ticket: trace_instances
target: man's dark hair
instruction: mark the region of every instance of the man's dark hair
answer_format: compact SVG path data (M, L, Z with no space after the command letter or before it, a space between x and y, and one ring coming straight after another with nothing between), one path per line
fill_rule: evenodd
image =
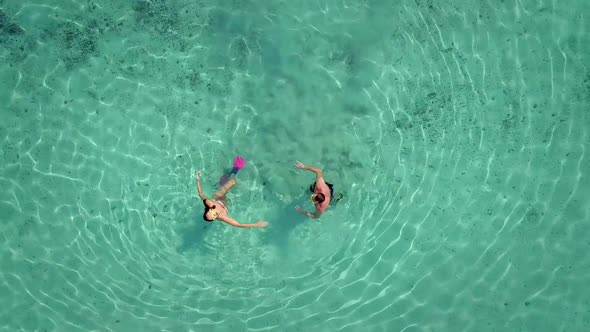
M315 196L315 202L320 203L324 202L325 200L325 195L321 193L320 193Z

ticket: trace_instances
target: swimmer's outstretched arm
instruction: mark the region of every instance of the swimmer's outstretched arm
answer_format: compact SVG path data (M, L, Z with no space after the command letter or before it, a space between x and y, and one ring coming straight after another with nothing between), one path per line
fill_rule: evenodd
M198 193L201 199L203 200L207 199L202 190L200 182L200 177L201 173L200 171L196 171L195 175L196 177L196 185Z
M321 169L316 167L307 166L301 163L302 162L297 162L295 165L297 168L307 170L313 172L317 175L318 178L323 177L323 174Z
M233 219L229 217L218 217L218 220L220 220L232 226L242 228L252 228L263 227L267 226L268 223L264 221L260 220L258 222L250 224L244 224L240 223Z

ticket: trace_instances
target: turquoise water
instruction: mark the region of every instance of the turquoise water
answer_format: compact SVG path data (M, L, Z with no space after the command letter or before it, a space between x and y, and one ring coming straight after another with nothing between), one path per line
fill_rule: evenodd
M590 245L589 116L590 77L588 57L590 4L581 0L565 2L533 0L474 1L405 0L401 1L74 1L0 0L0 217L0 267L0 331L590 331ZM265 229L239 229L202 221L203 208L196 193L193 172L202 169L204 191L211 195L219 178L237 153L249 160L229 198L231 215L240 222L269 221ZM294 211L295 204L311 210L307 189L314 177L293 167L296 160L324 168L326 178L345 197L318 220L305 219Z

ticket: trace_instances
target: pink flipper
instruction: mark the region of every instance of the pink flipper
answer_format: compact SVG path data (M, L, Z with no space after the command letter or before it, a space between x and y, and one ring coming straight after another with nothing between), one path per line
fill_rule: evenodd
M234 171L233 169L237 169L234 174L236 173L244 167L246 163L246 160L239 156L236 156L234 160L234 166L233 164L232 174Z
M219 181L219 185L222 186L229 181L230 176L233 175L237 174L239 170L240 170L245 166L246 162L246 160L239 156L236 156L234 160L233 168L232 169L229 173L222 176Z

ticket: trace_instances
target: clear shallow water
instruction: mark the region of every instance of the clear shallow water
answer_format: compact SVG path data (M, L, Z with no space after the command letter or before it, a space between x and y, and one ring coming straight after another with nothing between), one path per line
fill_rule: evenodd
M154 1L149 2L0 1L0 99L1 103L0 234L4 248L0 257L1 330L11 331L166 330L171 331L309 330L314 331L586 331L590 325L588 237L590 185L587 177L589 136L588 3L579 0L566 5L545 1L464 2L406 1L394 4L383 1L214 2ZM248 230L205 224L194 186L194 170L203 169L205 191L211 194L219 177L237 153L249 160L230 199L232 216L241 221L268 220L269 228ZM318 221L301 219L292 209L298 203L310 210L306 189L314 177L294 170L295 159L325 168L326 177L346 197Z

